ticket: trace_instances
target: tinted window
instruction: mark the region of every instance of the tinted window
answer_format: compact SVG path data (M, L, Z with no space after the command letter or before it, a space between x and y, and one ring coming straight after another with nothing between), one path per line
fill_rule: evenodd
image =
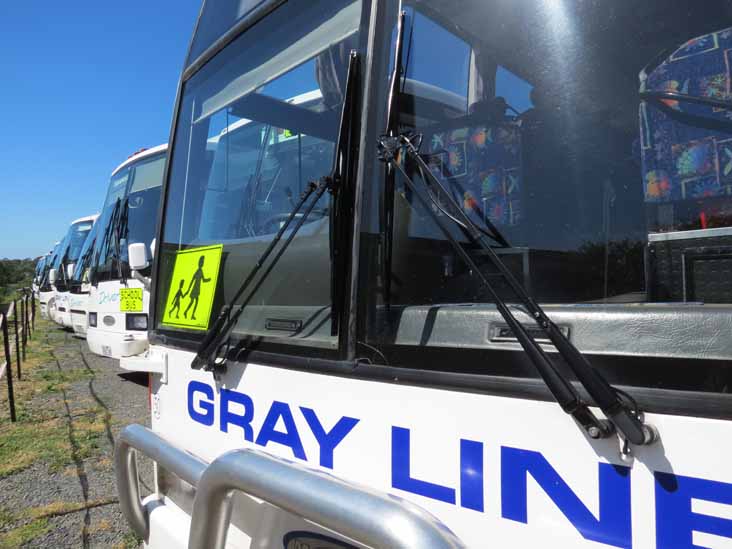
M171 280L178 253L203 245L224 245L219 280L204 283L217 285L216 301L212 314L224 303L228 303L294 209L308 183L330 174L343 97L349 50L356 47L361 11L360 3L339 1L314 3L300 0L285 3L219 53L185 84L171 164L162 245L157 319L160 328L185 330L186 322L163 322L166 309L181 317L196 313L198 292L187 298L188 280ZM336 340L330 329L330 195L322 196L275 267L258 287L240 320L236 333L297 343L307 342L322 347L334 347ZM179 286L183 297L173 300ZM294 220L302 220L302 210Z
M697 98L730 101L732 18L728 1L616 3L574 0L501 2L424 0L409 3L402 62L406 73L399 102L401 130L415 132L420 138L420 155L463 211L488 232L498 230L508 244L495 239L494 250L536 299L564 314L607 313L611 304L619 314L638 313L636 320L651 328L669 303L679 311L717 314L711 304L732 304L732 110L722 104L703 104ZM456 255L432 215L442 218L509 302L516 301L488 261L450 220L447 204L423 206L397 176L392 234L382 235L380 191L370 193L365 218L371 227L364 234L362 264L369 263L366 327L373 341L387 347L401 339L415 345L437 340L442 347L458 341L480 348L491 345L491 323L482 324L471 342L460 338L474 327L459 329L433 309L424 324L408 325L413 310L467 304L482 310L492 307L487 291ZM392 238L391 272L372 258L383 257L382 238ZM419 186L422 178L413 161L405 161L405 168ZM611 353L619 344L608 339L598 352ZM691 100L664 98L664 91L689 95ZM654 352L664 354L669 348L657 342ZM385 279L391 281L391 295L384 296Z

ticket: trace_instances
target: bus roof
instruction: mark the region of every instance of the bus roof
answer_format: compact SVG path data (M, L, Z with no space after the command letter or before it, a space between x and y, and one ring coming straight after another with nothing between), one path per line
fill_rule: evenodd
M79 218L72 221L70 225L74 225L78 223L90 221L94 223L99 216L98 212L95 214Z
M145 158L156 154L162 152L167 151L168 145L169 144L165 143L139 152L130 156L113 171L111 175L113 176L122 169L126 167L132 163Z

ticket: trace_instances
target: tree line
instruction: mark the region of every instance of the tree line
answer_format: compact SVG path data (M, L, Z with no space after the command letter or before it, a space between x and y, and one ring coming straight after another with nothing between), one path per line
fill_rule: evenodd
M0 302L5 302L17 297L17 289L24 287L30 287L34 273L37 259L25 258L27 259L0 259Z

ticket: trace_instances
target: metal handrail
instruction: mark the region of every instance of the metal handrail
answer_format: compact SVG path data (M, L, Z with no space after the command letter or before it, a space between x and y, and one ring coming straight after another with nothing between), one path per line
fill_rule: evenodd
M130 425L121 432L116 445L115 463L120 503L123 512L137 534L147 541L149 533L149 513L140 500L136 464L132 450L140 452L196 488L188 549L224 549L230 519L233 492L240 491L370 547L383 547L453 549L465 547L461 541L435 517L411 502L364 487L354 485L322 472L252 449L235 450L222 455L207 466L203 461L176 447L142 425Z
M149 533L149 514L140 497L137 463L134 451L140 452L194 487L198 484L207 464L195 456L174 446L151 430L141 425L132 424L123 429L117 439L115 446L115 470L120 506L132 529L147 542Z

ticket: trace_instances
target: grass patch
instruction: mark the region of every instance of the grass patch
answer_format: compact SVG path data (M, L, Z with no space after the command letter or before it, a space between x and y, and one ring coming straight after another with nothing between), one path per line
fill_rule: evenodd
M0 529L4 529L11 524L18 520L17 516L9 509L5 507L0 507Z
M45 533L49 530L50 526L47 519L42 519L34 520L28 523L8 531L0 536L0 548L7 549L16 548L31 541L36 538Z
M23 515L33 519L47 518L51 517L58 516L111 504L119 502L115 496L114 498L106 498L94 500L87 502L68 502L58 501L42 506L29 509Z
M67 392L72 384L91 379L95 373L83 367L59 369L54 353L54 337L60 335L55 324L45 320L37 319L35 332L27 347L27 360L22 363L22 379L14 379L17 422L12 424L8 419L0 420L0 478L19 471L39 461L45 462L54 470L94 455L105 431L108 412L90 400L88 404L75 397L68 397ZM0 389L0 409L7 419L7 397ZM72 419L68 418L66 406L71 406ZM17 366L13 361L13 372L17 371ZM63 402L68 398L73 398L73 402Z
M92 456L99 447L100 438L105 429L103 413L93 411L93 417L89 419L73 421L73 439L69 435L68 425L65 418L56 418L38 422L24 421L0 426L0 478L24 469L38 461L46 462L52 470L57 470L78 460L82 460Z
M114 546L114 549L137 549L143 541L135 532L129 531L123 536L122 541Z

